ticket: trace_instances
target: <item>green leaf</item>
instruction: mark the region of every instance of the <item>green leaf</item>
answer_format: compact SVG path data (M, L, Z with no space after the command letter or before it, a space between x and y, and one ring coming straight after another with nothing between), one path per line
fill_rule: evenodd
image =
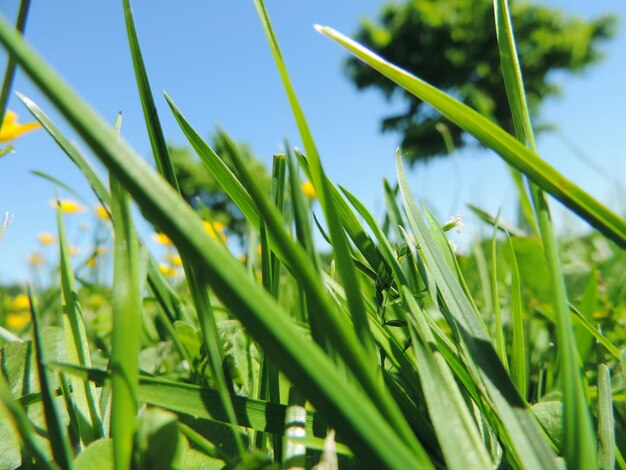
M74 470L91 470L95 469L102 470L114 470L113 451L113 443L111 439L101 439L92 443L81 452L74 461Z
M603 363L598 365L598 433L598 464L600 469L605 470L609 470L615 468L615 426L613 414L613 403L611 387L611 376L610 371L607 365Z
M527 385L528 381L527 372L527 362L524 319L524 311L521 288L521 283L517 261L511 238L507 239L511 261L511 306L512 328L511 361L511 375L521 397L527 397Z
M136 431L134 441L134 463L133 467L142 470L147 470L157 468L181 468L182 460L186 449L180 436L177 418L175 414L166 411L155 409L149 409L137 416Z

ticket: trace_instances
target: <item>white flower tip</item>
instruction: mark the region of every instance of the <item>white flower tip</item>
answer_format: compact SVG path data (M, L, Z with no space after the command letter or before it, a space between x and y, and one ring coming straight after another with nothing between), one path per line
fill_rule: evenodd
M325 34L328 29L327 27L318 24L314 24L313 26L316 31L321 34Z

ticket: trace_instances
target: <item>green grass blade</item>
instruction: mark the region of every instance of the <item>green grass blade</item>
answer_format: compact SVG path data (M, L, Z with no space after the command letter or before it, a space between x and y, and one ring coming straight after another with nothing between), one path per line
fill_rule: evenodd
M454 378L445 360L437 348L434 337L424 317L425 313L421 309L408 289L403 287L403 295L410 312L408 316L413 339L412 343L414 350L421 382L430 416L439 439L448 468L462 470L470 468L490 468L492 464L473 419Z
M521 283L517 259L511 239L508 237L507 242L509 250L511 265L511 307L512 329L511 356L511 376L521 396L526 398L528 389L527 386L528 380L526 364L527 360L525 340L524 311L522 296Z
M621 246L626 248L626 222L558 172L533 152L495 124L477 112L414 76L386 61L374 53L329 27L316 26L317 30L345 47L354 55L418 98L430 104L450 120L478 139L482 143L491 148L507 162L527 176L535 183L585 220L591 225Z
M154 158L158 170L164 177L175 189L179 190L178 184L173 164L169 154L166 142L156 108L145 67L135 27L133 15L130 0L123 0L123 4L126 27L128 39L137 85Z
M531 192L546 260L550 274L550 284L553 295L553 306L556 314L557 336L561 372L560 381L563 399L564 454L569 468L576 469L596 468L597 464L596 455L596 443L587 402L574 332L568 306L566 287L547 199L542 190L548 190L544 184L531 185ZM537 151L525 94L507 0L494 0L496 28L504 80L517 138L531 149L534 156ZM596 204L596 212L606 209ZM622 223L622 218L616 221Z
M64 469L72 469L72 462L70 448L65 430L62 423L55 403L53 391L47 374L43 349L43 342L41 334L41 324L40 316L31 287L28 285L28 294L33 325L33 340L36 364L45 416L48 435L54 459L59 466Z
M15 75L16 67L16 61L10 54L7 59L7 63L0 93L0 125L4 122L4 118L6 114L6 107L8 102L9 94L11 90ZM21 0L18 12L15 29L21 34L24 34L27 19L30 6L30 0Z
M331 193L330 185L325 176L313 138L292 86L277 40L266 9L263 0L253 0L258 13L274 58L307 154L313 184L326 219L335 257L336 267L346 287L348 305L353 325L358 338L367 355L375 359L375 347L362 300L355 268L351 257L347 238Z
M497 229L500 223L499 220L500 212L498 212L493 225L494 228L491 243L491 257L492 275L491 279L492 283L492 299L494 316L495 342L495 348L500 359L505 369L509 372L509 366L507 354L504 330L498 289L497 250Z
M113 441L115 467L121 469L130 467L132 455L134 433L138 402L137 396L141 322L141 295L139 291L138 248L130 213L130 200L123 187L114 175L111 175L112 214L115 239L112 310L113 319L112 342L110 365L112 381L111 430ZM120 139L116 136L112 136L116 140Z
M615 432L613 412L613 405L610 370L606 364L602 363L598 365L598 434L598 465L601 470L609 470L615 468Z
M78 298L78 293L75 287L75 280L70 261L70 256L60 203L57 208L57 220L60 257L60 264L61 288L63 304L63 325L65 333L66 352L68 360L75 362L85 367L91 367L91 360L89 346L81 307ZM76 425L83 445L87 445L94 440L103 436L102 423L95 397L95 389L86 381L81 381L74 377L70 379L73 392L72 401L77 419Z
M24 71L59 110L74 128L81 135L112 174L116 175L137 202L151 222L162 228L180 250L196 260L197 265L211 277L213 286L223 302L244 324L267 353L300 390L306 390L307 396L316 408L325 415L332 418L332 423L358 457L380 467L404 469L408 466L430 468L429 460L418 456L397 437L396 433L366 395L359 388L348 382L324 353L315 345L303 338L291 322L286 312L260 287L251 280L243 267L217 242L208 237L196 213L123 140L118 138L114 130L75 94L45 62L38 57L4 19L0 19L0 40L15 57Z
M524 466L531 468L556 468L555 456L547 444L525 402L519 395L491 344L490 340L471 303L464 294L462 287L435 244L411 194L400 154L396 158L399 185L410 225L442 297L455 321L467 348L469 357L478 369L478 373L492 402L493 409L506 433L498 437L509 442L512 455Z

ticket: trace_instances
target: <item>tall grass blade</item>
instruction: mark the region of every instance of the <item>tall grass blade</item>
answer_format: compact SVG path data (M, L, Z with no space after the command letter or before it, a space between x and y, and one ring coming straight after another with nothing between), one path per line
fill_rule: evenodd
M612 470L615 466L615 455L616 451L615 438L615 426L613 412L613 401L611 387L611 375L607 364L603 363L598 365L598 377L597 381L598 387L598 465L601 470Z
M13 56L9 54L7 59L7 63L0 93L0 127L3 122L6 114L6 107L8 102L9 94L11 90L15 75L16 67L16 62ZM27 19L30 6L30 0L21 0L16 22L15 28L20 34L24 34Z
M425 260L449 311L456 322L463 341L467 348L468 355L483 383L486 391L492 402L493 411L507 434L499 437L509 442L512 454L521 465L530 468L556 468L555 456L547 444L525 402L519 395L491 344L490 340L471 303L465 295L460 284L435 244L411 194L400 154L396 158L399 185L409 222Z
M412 449L403 442L366 395L353 384L348 383L336 367L318 347L305 339L293 325L284 310L250 278L244 268L217 242L210 239L196 213L123 140L118 138L113 129L76 95L44 61L39 58L5 20L0 18L0 41L13 54L24 71L59 110L89 145L97 156L133 196L148 218L165 232L182 252L195 259L198 266L211 276L213 286L223 302L245 325L268 355L300 390L306 390L307 396L316 408L331 420L333 425L360 459L382 467L403 469L413 467L431 468L428 457L416 455Z
M179 190L173 163L169 154L154 101L144 63L136 31L130 0L123 0L123 4L127 35L139 93L145 120L157 169L164 177L175 189Z
M355 268L350 255L349 245L334 202L329 184L325 176L319 156L303 112L297 98L289 77L275 33L272 26L263 0L253 0L260 18L286 93L307 154L313 184L325 215L334 252L337 269L346 288L348 305L353 325L360 342L367 355L373 359L375 355L375 347L362 300Z
M33 326L33 340L35 355L35 360L39 381L48 435L54 459L61 469L71 469L72 465L71 452L66 433L62 423L55 403L53 391L47 375L46 366L43 349L43 342L41 332L41 324L40 316L31 287L28 285L28 295Z
M498 288L497 237L497 229L499 225L500 210L494 221L493 227L494 227L491 243L491 268L492 275L491 279L492 285L492 298L494 317L494 326L495 348L500 359L505 369L509 372L509 366L507 354L505 336Z
M59 239L61 288L63 305L63 324L65 335L66 352L68 360L86 367L91 367L91 356L82 311L75 286L74 274L71 267L70 256L60 204L58 204L57 211L58 241ZM78 421L74 423L79 432L81 443L85 446L94 440L103 436L102 422L96 402L94 387L88 382L72 377L69 381L73 391L72 402L74 406L74 415Z
M130 213L130 200L124 188L115 176L111 173L112 216L115 237L112 310L113 318L112 343L110 365L112 385L111 430L115 467L121 469L129 468L131 464L135 426L135 417L139 406L137 397L142 303L139 289L138 248ZM120 139L116 136L112 136L116 140Z
M410 312L408 316L413 340L412 344L415 351L415 356L426 403L448 467L452 469L465 470L469 468L490 468L492 464L471 414L458 387L454 377L443 357L437 348L434 337L425 319L425 314L419 306L408 289L403 286L403 297Z
M522 296L521 282L517 259L510 236L507 240L511 262L510 266L511 274L511 309L512 331L511 354L511 376L521 396L525 398L528 390L527 385L528 381L527 368L527 362L524 317L524 310Z
M550 274L550 282L553 295L553 304L556 315L557 335L561 373L560 379L563 396L563 409L564 443L565 459L569 468L578 469L594 468L597 464L595 439L586 397L574 332L569 311L566 288L557 244L547 199L543 191L548 189L544 184L531 185L531 192L546 260ZM507 0L494 0L496 28L504 81L518 141L529 146L534 156L537 152L529 113ZM596 203L595 212L605 210ZM617 222L624 223L621 218Z
M626 222L565 177L517 140L488 119L446 94L405 71L393 65L374 53L329 27L315 26L320 33L332 39L348 49L351 53L412 94L430 104L450 120L475 137L486 146L491 148L506 161L543 189L561 202L598 230L621 246L626 248Z

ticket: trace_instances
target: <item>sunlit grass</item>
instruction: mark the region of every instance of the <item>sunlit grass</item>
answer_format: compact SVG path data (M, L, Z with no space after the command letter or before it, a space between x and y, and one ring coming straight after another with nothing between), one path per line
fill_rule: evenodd
M471 209L493 228L493 238L475 240L471 253L456 253L446 233L465 227L460 215L441 221L415 201L406 177L401 148L396 155L397 186L382 181L386 217L380 222L348 188L338 187L327 177L263 1L254 1L303 142L303 154L285 143L285 152L273 157L271 192L264 189L227 133L222 142L231 155L232 170L194 128L169 95L164 98L188 142L225 193L236 204L248 223L244 257L229 241L224 224L193 209L182 197L145 69L129 1L123 1L129 45L156 171L124 139L120 118L113 127L99 116L52 70L6 21L0 18L0 42L87 145L109 173L103 178L39 106L23 94L18 96L37 121L84 174L98 202L54 198L58 226L38 235L39 250L29 258L39 295L16 288L0 289L0 431L4 437L0 467L77 468L255 468L312 467L323 460L327 468L563 468L624 468L624 390L621 366L626 316L626 222L543 161L535 149L506 1L495 2L498 37L517 140L476 112L327 27L317 29L476 136L532 183L529 197L538 232L535 237L477 208ZM572 240L556 239L545 194L553 195L589 223L595 231ZM91 216L106 234L74 257L64 224L69 218ZM135 228L131 200L154 229L143 241ZM72 188L51 176L39 174L73 197ZM316 231L331 245L314 244ZM6 217L1 231L11 229Z

